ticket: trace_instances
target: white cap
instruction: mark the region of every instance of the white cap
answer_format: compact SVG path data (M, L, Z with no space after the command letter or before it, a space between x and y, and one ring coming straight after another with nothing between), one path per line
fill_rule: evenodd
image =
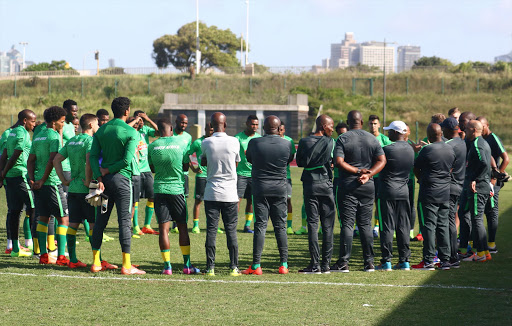
M407 130L407 126L404 122L400 121L394 121L387 127L382 128L385 130L393 130L397 132L402 134L406 134Z

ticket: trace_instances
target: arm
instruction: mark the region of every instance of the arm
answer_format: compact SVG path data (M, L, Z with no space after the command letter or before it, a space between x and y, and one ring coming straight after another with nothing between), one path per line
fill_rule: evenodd
M7 149L4 149L0 163L2 168L0 178L0 183L1 183L10 169L16 164L16 162L23 152L22 150L14 150L13 154L5 164L5 160L7 160Z
M305 167L306 163L305 165L304 149L302 139L299 141L299 145L297 149L296 158L296 162L298 167Z
M128 123L127 124L132 127L134 127L135 124L139 122L140 119L143 119L139 116L137 116L134 120Z
M93 137L93 141L91 147L89 159L89 164L91 169L93 173L93 177L97 179L97 178L102 176L100 169L99 163L99 159L101 151L101 147L97 138L95 134Z
M4 151L3 149L2 154L0 158L0 171L3 171L5 167L5 165L7 161L7 151L4 147Z
M500 156L502 160L501 165L500 163L499 169L501 173L504 173L510 161L509 162L509 158L507 152L503 152Z
M62 155L63 154L57 153L53 161L53 164L55 168L55 170L60 180L65 186L69 186L71 180L67 180L64 175L62 166L62 162L67 158Z
M35 179L35 167L36 155L34 154L30 154L27 161L27 171L29 179L29 180L31 187Z
M151 164L150 163L150 168L152 173L155 173L155 169L153 165Z
M189 163L183 163L183 171L185 172L189 170Z
M152 127L155 131L156 132L158 132L158 126L148 117L146 113L140 113L138 116L145 120L147 122L149 122Z
M90 153L87 153L86 156L86 161L85 174L86 178L84 181L84 185L88 187L89 187L90 181L91 183L93 174L92 169L90 163Z
M370 170L363 170L363 174L359 177L358 181L362 184L366 183L369 179L380 172L384 167L387 162L385 155L378 155L374 164L371 168Z

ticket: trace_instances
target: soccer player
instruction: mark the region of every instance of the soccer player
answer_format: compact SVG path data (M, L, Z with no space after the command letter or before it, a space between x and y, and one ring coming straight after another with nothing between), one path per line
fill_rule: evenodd
M315 134L306 138L300 140L297 152L297 165L304 168L301 179L303 186L304 199L308 225L308 237L310 256L310 264L305 268L299 271L299 273L308 274L330 273L329 267L332 255L333 241L333 231L335 215L335 209L334 198L332 188L332 157L334 145L334 141L331 137L334 127L334 122L328 115L320 115L316 120L316 129ZM322 254L322 262L319 257L318 233L319 221L323 229Z
M70 261L65 257L66 237L69 222L68 217L68 210L66 196L62 184L57 175L54 169L53 161L58 152L62 147L61 137L59 132L63 129L67 112L62 108L54 106L47 109L44 114L44 118L46 122L46 128L39 133L34 139L27 162L27 167L30 184L35 196L35 202L36 214L39 218L37 228L37 232L40 256L40 264L48 264L55 263L66 267ZM48 255L46 245L48 230L48 223L50 216L54 216L58 222L56 234L58 245L58 257L56 261Z
M494 160L493 177L491 180L494 189L492 198L488 203L485 210L488 226L488 248L490 253L497 253L497 249L495 241L498 225L498 208L499 192L504 185L504 180L499 178L500 174L506 174L505 170L509 163L509 157L499 137L490 130L488 120L484 117L478 117L477 120L481 122L483 127L482 134L483 138L487 141L491 149L491 154Z
M94 135L90 155L90 163L93 173L93 178L97 179L99 188L109 197L107 211L104 213L99 210L96 219L91 240L91 245L93 249L93 263L91 267L91 272L98 272L102 270L100 254L104 229L108 223L114 204L116 205L119 225L119 239L121 246L123 258L122 274L129 275L140 275L146 273L131 264L130 248L131 244L131 186L132 166L139 135L134 129L126 124L126 120L130 115L130 100L125 97L119 97L113 100L111 107L115 118L102 126ZM101 167L99 163L100 152L103 157Z
M236 165L240 162L240 145L236 138L227 135L225 132L227 126L225 115L219 112L215 112L211 117L211 126L214 132L211 137L206 138L201 145L202 155L200 159L202 166L207 166L207 182L204 197L207 228L206 241L205 245L207 261L205 274L208 276L214 276L216 246L215 245L218 227L219 215L222 214L230 260L230 276L239 276L240 272L238 268L238 246L236 229L238 220L238 206Z
M380 118L376 115L370 115L368 120L369 132L376 137L381 147L391 144L391 142L388 137L380 132ZM378 208L375 211L375 225L373 231L373 237L378 239L379 223L380 218ZM379 197L378 194L379 174L377 174L373 177L375 186L375 194L376 204Z
M100 109L96 112L96 116L98 117L98 124L100 127L105 124L110 120L108 111L104 109Z
M457 120L457 123L459 118L461 114L461 113L460 109L457 107L453 107L455 108L451 108L448 112L448 116Z
M409 257L410 259L410 250L409 246L410 240L410 216L409 191L408 184L410 172L414 164L414 151L411 147L405 140L407 132L407 127L405 123L401 121L394 121L387 127L382 128L388 131L389 138L392 143L383 147L387 163L380 173L379 190L378 189L379 196L377 204L381 221L379 222L380 232L380 243L382 256L381 260L381 264L376 267L377 270L388 271L392 270L391 260L393 256L393 236L395 231L399 256L399 261L394 269L406 270L410 270Z
M339 171L339 182L337 195L338 207L343 208L340 212L341 226L339 260L330 268L331 272L349 272L349 261L351 256L353 237L353 228L356 221L359 228L363 253L364 271L372 273L375 269L374 264L373 239L371 223L375 194L373 176L381 171L387 162L380 143L373 135L363 130L363 120L360 111L349 111L347 118L347 122L349 126L349 131L339 137L336 143L334 152L335 164Z
M94 227L95 217L95 208L87 203L85 198L89 191L89 187L92 177L92 169L86 163L89 159L89 154L93 139L93 135L98 129L98 118L92 114L84 114L80 119L82 133L70 139L59 151L54 160L55 170L61 182L69 187L68 197L69 217L69 226L67 232L67 241L70 260L68 266L71 268L82 268L88 266L77 259L76 251L76 236L79 226L82 221L87 221L90 227ZM71 178L67 179L63 171L62 162L69 158L71 173ZM91 230L89 230L89 237L93 236Z
M262 275L260 263L269 216L272 221L277 242L280 258L279 274L288 274L288 248L286 226L287 197L286 188L286 166L293 160L294 156L291 149L294 145L279 136L280 121L278 117L271 115L264 120L264 126L265 136L254 138L248 143L246 154L247 161L252 164L252 193L255 217L253 244L253 261L251 266L241 273L246 274Z
M445 142L452 147L456 157L450 176L450 200L449 221L450 243L451 254L450 255L450 268L458 268L460 263L457 252L458 248L456 214L458 209L459 199L463 187L466 165L466 144L459 136L459 129L458 122L455 118L451 117L444 120L440 125L443 131L444 137L449 140Z
M168 119L162 119L158 121L158 129L162 136L149 145L148 154L148 162L151 168L155 173L154 185L155 199L155 208L159 226L159 242L161 254L164 262L164 268L161 274L172 275L172 267L170 261L169 227L171 219L176 222L179 230L179 243L182 253L184 261L184 266L183 270L184 274L196 274L201 272L190 263L190 241L186 221L186 206L184 193L183 176L184 171L188 170L188 163L185 163L188 153L187 143L182 142L178 137L172 137L172 122Z
M78 110L77 103L70 99L63 102L63 107L66 111L66 119L63 129L62 127L62 131L63 147L67 142L68 140L72 138L76 135L75 131L75 127L73 123L73 119L78 118ZM71 172L69 160L62 161L62 165L65 177L69 180L71 177ZM68 190L68 186L63 185L64 192L67 194Z
M10 233L10 214L9 210L7 210L6 219L6 229L7 243L5 253L9 255L12 251L12 241ZM17 122L15 125L8 128L2 133L2 135L0 139L0 151L3 153L7 139L12 129L16 127ZM7 196L7 190L6 193L6 202L8 201ZM4 184L5 186L5 180L4 182L3 186Z
M292 182L291 175L290 166L288 163L287 168L287 234L289 235L294 234L292 227L293 217L293 209L291 201L292 193ZM294 140L284 134L286 131L284 121L281 121L279 132L280 137L284 138L292 143L292 151L294 155L296 152Z
M473 120L467 123L465 131L469 145L469 149L467 155L467 162L466 173L464 182L468 187L468 197L469 209L471 216L471 227L472 235L477 252L470 255L466 254L463 261L471 261L484 262L492 259L488 249L487 234L483 222L483 216L486 205L489 200L492 189L490 185L491 179L491 162L492 156L491 149L488 143L482 136L483 127L481 122L477 120ZM465 237L460 243L461 249L468 245Z
M202 154L201 145L204 140L209 137L213 134L213 129L208 122L204 128L205 134L201 137L195 140L192 144L188 153L189 156L193 155L195 152L198 163L197 167L190 163L190 167L195 174L196 172L195 183L195 199L193 211L193 224L192 233L196 234L200 234L199 221L199 215L201 202L204 200L204 193L206 185L207 169L200 165L200 158Z
M138 148L140 168L140 198L146 198L147 200L145 210L145 216L144 225L141 231L145 234L153 234L158 235L158 231L153 230L151 227L151 221L154 211L154 194L153 190L154 180L152 173L147 162L147 150L149 143L150 145L149 137L155 137L158 132L158 126L147 116L145 112L139 110L134 112L134 117L138 117L143 118L135 126L138 132L141 134L142 138L139 142ZM145 125L145 121L149 123L151 127Z
M10 214L9 222L10 236L12 243L11 257L27 257L32 256L32 253L21 250L18 239L19 218L25 204L26 215L29 221L28 225L24 225L26 245L30 246L32 243L31 225L35 225L35 219L33 195L27 181L27 159L29 155L32 142L29 134L35 126L36 116L34 112L28 109L19 112L17 126L10 131L2 153L0 164L0 187L2 186L5 179L8 210Z
M132 238L139 239L144 233L140 229L138 222L138 206L140 198L140 174L141 176L140 167L140 155L139 151L140 143L143 137L143 136L137 133L136 146L135 153L131 164L132 178L131 176L132 192L132 206L131 210L132 230L133 231ZM127 117L126 123L131 127L137 130L137 125L143 119L139 117Z
M188 118L185 114L181 114L176 117L175 123L175 127L173 132L173 136L178 138L186 147L188 152L190 148L192 141L192 137L189 133L185 131L188 125ZM188 174L189 174L188 170L183 173L184 183L184 194L185 198L188 198L189 192L189 183ZM171 230L171 232L175 233L179 233L179 229L176 227L176 223L174 221ZM189 163L188 155L185 159L185 163ZM186 218L188 223L188 207L185 212L187 213ZM185 203L187 202L185 199Z
M455 162L455 154L451 146L445 143L442 139L442 129L438 124L430 123L427 129L427 135L430 144L423 147L415 161L414 168L415 175L419 181L420 187L418 202L418 210L420 218L420 225L422 234L424 239L423 244L423 260L418 264L411 266L415 269L430 270L435 270L434 258L436 254L436 242L437 240L438 256L441 262L440 266L442 270L450 270L450 235L449 231L450 191L451 170Z
M259 126L259 121L256 115L248 115L246 122L246 126L245 130L235 135L240 144L240 153L241 161L237 167L237 189L239 200L239 206L243 198L246 198L245 218L246 222L243 231L245 233L255 233L250 227L253 217L252 190L252 180L251 176L252 166L248 161L246 157L246 152L249 141L262 136L256 132Z

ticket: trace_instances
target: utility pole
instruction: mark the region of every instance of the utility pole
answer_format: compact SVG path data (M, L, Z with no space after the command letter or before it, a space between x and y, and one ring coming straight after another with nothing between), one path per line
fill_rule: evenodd
M246 0L247 13L246 14L246 40L245 65L247 66L249 62L248 56L249 46L249 0Z
M99 52L97 49L95 52L95 59L97 62L97 76L99 76Z
M19 44L23 46L23 60L22 67L21 71L22 70L26 68L25 59L25 54L26 50L25 52L26 45L30 44L27 42L19 42Z
M200 72L201 60L201 56L199 38L199 6L198 1L200 0L196 0L196 74L199 74Z

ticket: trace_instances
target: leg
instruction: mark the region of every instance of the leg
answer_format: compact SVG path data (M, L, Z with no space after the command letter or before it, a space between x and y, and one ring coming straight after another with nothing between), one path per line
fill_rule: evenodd
M450 195L449 210L448 221L449 219L449 225L450 247L450 262L454 262L458 261L458 256L457 252L458 248L457 233L456 216L459 199L459 196L454 195Z
M353 229L356 218L357 206L357 200L354 196L347 194L343 194L340 192L338 192L338 206L340 209L340 223L341 223L340 240L339 261L336 263L340 265L344 263L348 263L350 259L352 247L353 237Z
M414 234L414 229L416 217L416 208L414 204L415 190L415 179L410 179L408 183L409 197L409 203L410 207L409 218L410 230L411 230L410 234L410 238L413 238Z
M429 203L425 204L418 200L418 211L420 215L421 229L424 241L423 244L423 259L425 264L429 264L432 263L435 256L435 239L437 223L438 213L439 208L438 205Z
M238 219L237 204L236 202L234 203L223 203L222 212L222 217L226 233L227 247L229 252L230 262L230 269L233 270L238 268L238 250L237 233L236 231Z
M323 272L329 270L333 249L333 232L335 217L336 216L335 209L334 198L331 196L321 196L320 199L320 217L321 225L323 230L322 237L322 254L321 269Z
M218 202L210 201L205 201L205 209L207 228L206 240L205 244L206 254L206 270L214 270L215 264L216 242L217 231L219 219L220 209Z
M410 247L410 237L409 230L411 229L410 222L410 204L408 200L402 200L397 202L397 206L396 209L397 213L396 226L395 228L397 236L397 244L399 255L399 263L409 262L410 254L411 254Z
M459 248L462 253L466 253L471 233L471 216L469 210L469 199L467 191L464 189L461 194L459 198L460 201L458 211L458 215L460 223L460 228L459 237L460 241L459 244Z
M370 199L366 198L359 201L358 207L356 215L356 222L359 227L361 242L363 253L363 257L365 266L372 264L374 259L373 242L373 234L371 226L371 221L374 202L373 198Z
M288 260L288 245L286 229L286 212L287 208L286 203L286 197L285 196L281 197L273 197L269 199L270 205L270 210L269 214L273 224L274 230L280 256L280 260L281 266L284 266L287 270L288 266L287 262Z
M252 268L253 270L260 267L261 256L263 249L270 210L270 205L266 197L258 196L254 197L254 201L255 221L254 225L253 248L253 263Z
M391 200L385 200L377 199L377 209L379 213L381 220L380 227L380 242L382 255L381 264L387 264L386 268L391 266L391 262L393 255L393 236L395 229L398 211L397 209L398 204L397 201Z
M320 219L319 210L320 202L319 197L305 194L304 197L304 203L307 216L308 234L308 238L310 257L310 267L319 268L319 258L320 256L318 240L318 228Z
M488 250L487 243L487 234L483 222L483 216L485 207L489 198L489 194L479 194L475 193L473 196L473 200L470 205L471 211L470 209L472 224L472 228L474 232L478 256L485 256Z
M488 230L488 235L489 249L495 249L496 236L498 225L498 216L499 210L498 206L499 200L499 193L501 188L498 182L494 187L494 196L488 202L486 206L485 213L487 218Z
M439 205L437 221L436 233L436 237L438 252L438 256L441 262L449 262L451 254L450 242L449 221L450 203L442 203L437 205Z

